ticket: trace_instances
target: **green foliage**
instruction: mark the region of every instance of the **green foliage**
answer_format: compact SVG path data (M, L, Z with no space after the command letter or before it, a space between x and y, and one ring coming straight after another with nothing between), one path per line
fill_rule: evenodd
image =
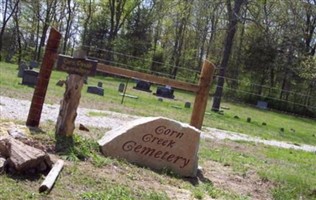
M72 161L77 161L81 160L84 161L94 156L97 160L98 158L93 155L97 153L99 149L98 143L90 139L83 138L83 137L76 134L74 134L73 137L73 146L72 146L66 150L68 151L66 153L65 151L66 159Z
M303 59L300 70L300 76L307 79L312 79L316 80L316 56L308 56Z

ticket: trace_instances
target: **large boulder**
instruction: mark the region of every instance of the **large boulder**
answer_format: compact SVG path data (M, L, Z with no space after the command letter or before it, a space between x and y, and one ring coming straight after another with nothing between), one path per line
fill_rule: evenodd
M142 118L134 121L124 126L110 131L105 134L103 138L98 141L101 148L102 153L107 156L125 159L132 163L158 170L168 169L181 176L190 177L195 177L197 173L198 159L197 155L199 146L200 136L200 131L192 126L169 119L161 117L151 117L149 118Z

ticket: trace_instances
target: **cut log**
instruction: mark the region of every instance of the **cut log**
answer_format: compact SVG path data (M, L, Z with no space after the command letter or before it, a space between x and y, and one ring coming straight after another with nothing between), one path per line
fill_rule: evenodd
M47 165L46 169L51 167L51 161L49 157L44 151L34 148L23 143L15 139L10 137L6 137L6 138L0 140L0 149L3 149L4 151L5 156L7 159L8 166L12 168L18 172L22 172L26 171L30 169L35 169L37 170L44 169L43 164Z
M8 158L9 156L8 148L6 140L4 140L8 137L0 137L0 157Z
M6 159L1 157L0 158L0 173L1 175L4 171L4 170L6 163Z
M62 160L58 160L54 165L53 167L39 188L39 193L47 191L49 192L52 188L57 178L63 167L64 163L64 161Z

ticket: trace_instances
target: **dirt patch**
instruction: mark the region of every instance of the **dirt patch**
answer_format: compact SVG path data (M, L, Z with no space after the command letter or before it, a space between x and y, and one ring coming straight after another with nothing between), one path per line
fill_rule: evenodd
M101 168L94 167L91 163L87 162L79 162L77 168L84 172L86 176L105 179L117 184L124 185L130 188L140 189L138 190L146 191L150 190L158 192L165 192L170 199L194 199L192 196L191 191L184 189L180 187L181 183L181 179L177 180L167 176L158 174L147 169L142 168L134 166L130 164L117 164L115 160L114 163L105 166ZM82 191L84 188L77 188ZM69 161L68 166L72 165Z
M204 164L204 168L209 169L204 171L204 176L209 179L213 183L215 187L224 189L225 190L230 191L239 195L252 197L251 199L263 200L272 199L272 195L268 192L274 187L271 182L261 180L259 176L253 171L249 171L244 175L242 176L234 173L230 167L224 166L222 164L212 161L208 161Z

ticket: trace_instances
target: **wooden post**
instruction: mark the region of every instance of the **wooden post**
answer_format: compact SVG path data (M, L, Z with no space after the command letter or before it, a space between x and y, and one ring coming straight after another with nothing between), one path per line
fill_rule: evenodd
M56 126L55 136L56 140L55 151L66 151L73 146L73 134L75 127L75 121L77 114L77 109L79 105L81 96L81 92L84 82L84 77L87 75L94 75L96 70L96 61L86 59L85 51L80 50L75 53L77 54L74 58L60 55L57 64L57 70L64 71L70 73L66 81L66 89L63 100L62 100Z
M207 104L207 101L209 96L209 92L211 84L213 77L214 69L215 69L214 65L210 62L206 60L205 60L202 67L201 74L199 82L199 89L196 95L196 96L191 117L191 120L190 125L196 127L197 129L201 129L203 122L204 117Z
M84 81L83 76L82 76L75 74L70 74L67 79L66 84L66 90L64 94L64 99L62 100L59 113L56 126L56 135L71 137L75 128L75 122L74 124L77 114L77 109L79 105L81 96L81 92L83 85Z
M59 45L61 37L61 35L58 31L53 28L51 28L49 37L47 43L44 56L43 61L40 68L38 80L34 91L32 100L27 120L26 125L29 126L38 127L40 120L41 115L44 102L49 81L53 66L57 57L57 52Z

